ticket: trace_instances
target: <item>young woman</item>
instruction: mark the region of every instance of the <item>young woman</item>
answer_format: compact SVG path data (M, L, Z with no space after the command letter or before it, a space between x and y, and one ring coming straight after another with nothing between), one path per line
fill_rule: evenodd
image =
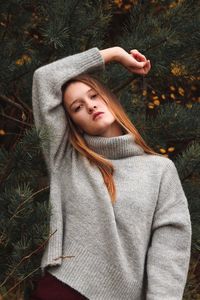
M98 70L105 70L105 64L111 61L117 62L133 73L147 75L151 67L149 60L135 49L128 53L118 46L102 50L95 47L53 62L36 70L33 77L33 110L36 128L48 130L49 137L43 148L44 157L48 168L50 183L50 201L52 212L50 222L50 231L52 235L44 252L41 264L43 274L32 295L32 300L77 299L104 300L131 300L178 300L182 299L189 265L191 240L191 224L187 201L174 163L169 159L154 152L145 142L126 114L115 95L91 73Z

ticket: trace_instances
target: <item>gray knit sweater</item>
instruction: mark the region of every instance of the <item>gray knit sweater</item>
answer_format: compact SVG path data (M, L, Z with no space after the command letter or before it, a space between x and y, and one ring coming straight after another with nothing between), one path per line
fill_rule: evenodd
M191 223L186 196L183 190L175 164L168 158L147 154L135 141L130 134L123 135L109 138L84 134L85 139L90 148L111 160L115 168L114 177L117 193L116 203L112 205L108 192L99 169L91 165L87 159L78 153L68 141L68 126L61 100L61 86L64 82L81 73L105 70L105 62L97 47L72 55L41 67L34 72L32 93L33 97L33 111L36 128L49 128L50 137L48 142L43 149L45 161L49 172L50 186L50 202L52 206L52 213L50 223L51 233L54 233L45 249L41 264L42 271L47 267L50 273L91 300L178 300L182 299L187 277L190 256L191 238Z

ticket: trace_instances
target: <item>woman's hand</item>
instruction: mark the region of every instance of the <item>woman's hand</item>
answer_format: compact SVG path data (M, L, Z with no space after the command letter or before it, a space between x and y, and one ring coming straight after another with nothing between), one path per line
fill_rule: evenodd
M105 63L108 63L112 61L116 61L123 65L126 68L132 73L141 74L139 75L144 75L148 74L148 73L151 68L150 60L147 60L145 56L141 54L138 50L134 49L130 51L130 54L123 49L123 48L116 46L113 47L101 50L100 51Z
M147 60L145 56L141 54L138 50L134 49L130 51L130 54L124 50L125 49L118 47L120 48L118 51L118 55L116 55L115 59L132 73L134 73L142 75L147 75L151 68L150 60Z

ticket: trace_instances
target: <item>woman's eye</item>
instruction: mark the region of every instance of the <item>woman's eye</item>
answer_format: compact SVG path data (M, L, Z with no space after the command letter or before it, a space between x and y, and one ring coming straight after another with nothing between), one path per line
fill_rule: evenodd
M74 111L77 112L81 106L79 106L75 108ZM95 94L91 96L91 98L95 98L98 94Z
M79 110L80 106L79 106L75 108L75 112Z

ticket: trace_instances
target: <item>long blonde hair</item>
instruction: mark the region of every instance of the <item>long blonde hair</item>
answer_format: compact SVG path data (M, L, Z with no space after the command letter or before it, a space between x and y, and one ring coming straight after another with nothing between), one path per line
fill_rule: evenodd
M85 73L74 77L62 85L62 89L63 105L65 110L69 128L69 141L78 152L83 155L89 160L91 164L95 164L99 169L102 174L104 181L105 185L106 185L111 198L111 202L114 203L116 200L116 190L114 182L113 177L114 168L112 163L102 155L98 154L89 148L86 143L80 131L77 126L73 121L68 112L65 106L64 99L64 94L66 90L70 83L79 81L86 84L92 88L100 95L116 118L116 120L122 127L125 131L131 134L135 137L135 142L143 148L144 152L155 155L162 156L162 155L156 152L147 145L131 121L124 110L121 104L118 100L114 93L108 88L98 79L91 75Z

